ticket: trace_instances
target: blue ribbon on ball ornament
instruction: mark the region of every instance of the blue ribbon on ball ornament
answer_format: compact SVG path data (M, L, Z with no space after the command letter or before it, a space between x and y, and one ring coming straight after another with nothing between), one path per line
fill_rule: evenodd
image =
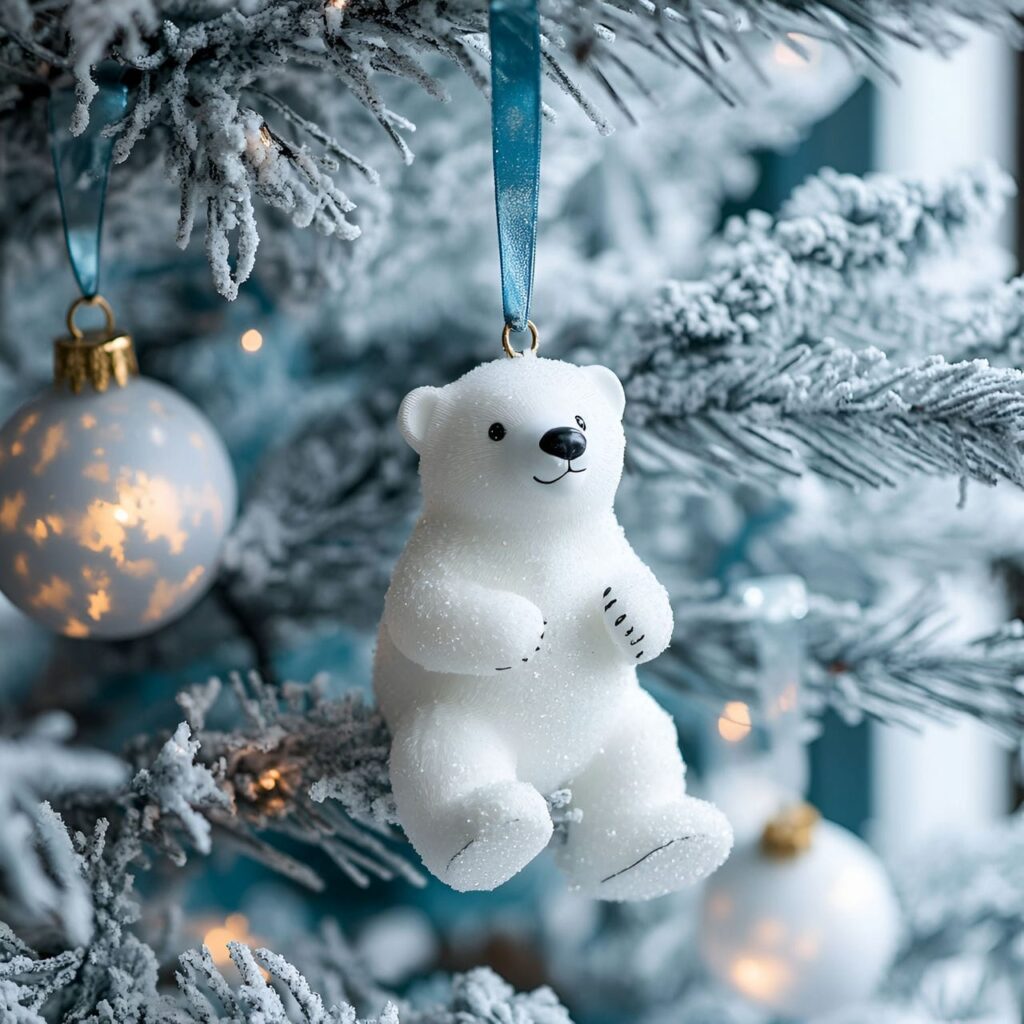
M114 141L113 135L105 135L103 130L122 117L127 105L128 90L115 73L100 68L97 72L97 94L90 105L88 123L80 133L72 134L72 127L77 101L75 91L68 89L51 92L48 109L50 142L68 254L75 278L83 297L92 298L98 294L100 279L100 251L105 202Z
M504 316L506 325L514 331L524 331L528 325L534 275L539 195L541 143L541 110L540 87L541 51L539 14L536 0L492 0L489 9L489 30L491 54L491 99L493 162Z

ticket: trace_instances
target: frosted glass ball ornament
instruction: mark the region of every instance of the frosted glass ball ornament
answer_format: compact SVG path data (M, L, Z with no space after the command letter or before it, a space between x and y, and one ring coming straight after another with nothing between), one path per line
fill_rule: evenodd
M57 340L56 385L20 407L0 429L0 590L25 613L54 632L77 638L128 639L155 631L190 608L212 584L221 547L235 515L236 485L228 455L212 426L194 406L171 389L136 375L130 337L114 333L108 306L107 331L76 334Z
M700 949L707 968L718 980L754 1003L783 1016L810 1021L870 997L892 962L898 945L901 913L888 876L873 851L849 830L820 819L815 810L804 803L785 812L769 823L761 840L738 847L723 868L708 882L703 898Z

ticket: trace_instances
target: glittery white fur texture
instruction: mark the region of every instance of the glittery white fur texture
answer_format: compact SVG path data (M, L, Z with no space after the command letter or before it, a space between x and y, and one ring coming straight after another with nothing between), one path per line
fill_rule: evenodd
M552 845L572 888L602 900L639 900L662 895L703 878L723 862L732 844L731 828L716 807L686 795L685 772L672 719L638 684L636 668L665 650L672 635L672 612L666 591L629 545L612 507L624 463L623 388L611 370L528 356L485 363L445 388L419 388L406 396L399 413L400 431L419 455L424 509L392 578L379 634L374 676L376 696L392 731L391 778L401 824L429 870L456 890L491 890L513 876L549 844L553 831L545 795L566 786L583 818L570 824L567 839ZM558 455L541 449L543 435L563 427L577 446Z

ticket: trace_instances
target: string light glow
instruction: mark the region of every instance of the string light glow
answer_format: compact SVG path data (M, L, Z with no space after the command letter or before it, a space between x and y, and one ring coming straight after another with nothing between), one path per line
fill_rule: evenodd
M816 40L800 33L787 33L789 43L781 41L776 43L773 48L773 59L775 63L788 70L804 71L818 63L822 55L821 44Z
M730 968L730 977L737 990L747 997L756 1001L764 1001L772 999L787 982L789 971L785 963L772 957L761 955L739 955Z
M718 720L718 731L720 736L728 742L735 743L740 742L750 734L752 727L752 722L749 706L741 701L730 701L725 705L722 713Z
M246 352L252 354L259 352L263 346L263 336L257 329L248 329L241 335L240 342L242 349Z
M251 932L248 918L242 913L231 913L225 918L224 922L208 928L203 934L202 942L209 951L211 958L218 968L232 970L233 966L228 943L237 942L251 947L260 945L262 940ZM270 975L263 967L259 966L260 973L269 981Z
M214 962L219 966L225 966L231 963L228 947L228 943L234 941L250 944L255 940L249 931L249 922L245 915L238 913L234 913L227 916L224 922L213 927L206 931L203 937L203 944L207 947Z

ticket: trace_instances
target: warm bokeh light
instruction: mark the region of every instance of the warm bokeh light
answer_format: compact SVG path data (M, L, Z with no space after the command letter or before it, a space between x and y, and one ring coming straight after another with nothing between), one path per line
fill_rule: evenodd
M707 901L707 910L711 917L720 921L724 921L730 918L735 908L733 900L729 894L720 891L713 894Z
M721 715L718 720L718 731L720 736L729 743L741 742L751 731L752 727L750 710L747 704L741 701L729 701L725 706Z
M752 937L759 947L774 947L781 946L785 941L787 934L786 924L780 919L773 917L769 917L759 920L752 929Z
M776 708L779 713L787 713L796 709L798 703L799 693L799 688L797 682L789 682L783 688L778 697L776 704Z
M773 958L754 955L740 955L733 963L730 969L730 978L739 992L754 1000L768 1000L774 998L787 981L788 971L783 963Z
M263 771L258 778L258 782L261 788L267 791L272 791L277 787L281 779L281 772L276 768L271 768Z
M203 944L207 947L214 962L219 966L225 966L231 962L228 947L229 942L236 941L248 944L252 943L253 938L249 932L248 921L245 915L235 913L227 916L223 924L215 926L206 931L203 937Z
M243 350L248 353L253 354L259 352L263 346L263 336L257 329L247 329L241 336L240 343Z
M813 961L818 957L821 947L821 938L818 932L808 930L795 938L792 948L794 953L800 960Z
M821 47L820 43L808 36L798 33L788 33L787 38L795 45L790 45L781 41L775 44L773 51L773 58L776 63L784 68L798 70L805 70L817 63L821 56Z

